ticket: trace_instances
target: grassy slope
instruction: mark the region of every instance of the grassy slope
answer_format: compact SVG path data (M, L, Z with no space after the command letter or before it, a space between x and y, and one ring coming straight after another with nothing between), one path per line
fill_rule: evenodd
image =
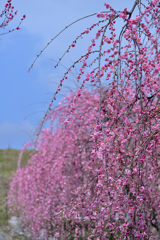
M15 172L17 168L17 164L20 152L20 150L8 149L4 149L6 150L0 150L0 225L2 225L6 224L9 217L8 211L7 207L4 206L5 201L5 197L7 196L9 188L9 184L12 178L12 176ZM28 150L23 154L22 161L22 166L24 166L29 158L29 154L32 152Z

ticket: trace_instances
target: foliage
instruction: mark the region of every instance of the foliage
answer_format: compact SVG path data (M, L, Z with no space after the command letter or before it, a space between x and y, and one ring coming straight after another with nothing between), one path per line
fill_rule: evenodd
M35 151L25 167L21 168L19 159L19 166L10 187L9 202L11 211L22 217L24 226L31 229L37 239L42 228L46 230L46 240L50 235L62 239L160 239L160 156L159 152L160 148L160 83L159 79L160 61L159 39L160 35L160 5L158 0L151 1L135 1L131 10L116 11L109 4L105 4L106 11L97 13L97 17L102 19L80 34L67 49L66 53L73 47L81 36L89 33L94 27L99 27L95 37L88 48L87 53L81 56L65 73L40 125L35 142ZM69 72L78 63L82 63L76 81L82 81L81 88L77 92L66 97L56 109L52 111L52 104ZM117 37L115 30L116 21L123 21L122 29ZM82 89L89 80L96 89L91 92ZM50 120L50 129L41 130L45 120ZM102 88L102 79L110 83L109 87ZM137 8L139 12L136 17L132 18ZM97 44L99 39L99 50L94 50Z

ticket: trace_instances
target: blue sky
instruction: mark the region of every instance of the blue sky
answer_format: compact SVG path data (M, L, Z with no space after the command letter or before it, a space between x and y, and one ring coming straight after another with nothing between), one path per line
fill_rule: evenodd
M36 62L32 70L28 74L28 69L37 55L50 40L52 38L67 25L79 18L96 12L105 11L104 1L100 0L51 0L12 0L12 4L18 12L17 15L7 28L11 29L17 26L22 16L26 13L26 17L21 26L21 30L15 31L6 35L0 36L0 67L1 71L0 86L0 149L9 148L21 149L25 143L33 139L35 130L39 122L45 113L54 92L55 92L60 80L63 76L64 68L61 66L55 70L54 62L49 59L57 61L76 37L83 31L93 23L97 21L96 17L89 18L78 23L65 31L47 48ZM80 41L73 50L63 59L62 63L65 67L69 67L81 54L86 52L87 47L90 43L91 37L87 36ZM130 10L134 1L123 0L119 1L115 0L109 0L105 2L108 3L118 10L122 10L126 7ZM55 103L56 106L59 100L63 97L64 93L69 92L69 87L75 90L74 78L71 74L69 79L66 81L64 89ZM0 11L3 10L6 0L0 0ZM76 70L72 73L76 75ZM0 29L1 33L5 30Z

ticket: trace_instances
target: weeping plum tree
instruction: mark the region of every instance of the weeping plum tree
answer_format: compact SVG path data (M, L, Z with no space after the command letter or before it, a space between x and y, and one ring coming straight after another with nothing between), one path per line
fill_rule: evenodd
M96 34L84 55L80 56L64 74L37 131L37 135L34 144L34 151L25 167L20 167L21 157L20 157L17 171L13 178L10 188L9 203L11 212L21 217L24 227L32 231L34 238L38 238L42 228L45 232L44 240L52 236L63 239L160 239L160 233L160 91L160 52L159 48L160 26L160 4L158 0L146 1L135 1L131 10L116 11L108 4L104 4L105 10L96 14L98 21L83 31L70 45L65 54L83 37L94 29L98 29ZM62 101L56 109L52 109L52 104L61 88L69 73L76 64L80 64L79 73L77 79L81 84L80 88ZM83 89L88 82L96 88L92 91ZM122 27L118 35L115 27L118 21L122 22ZM50 121L50 127L42 130L45 120ZM21 156L25 149L30 143L22 149ZM55 39L54 37L45 48ZM105 81L106 88L101 82Z
M4 31L6 28L16 15L17 15L18 11L16 10L15 12L14 7L12 4L12 0L8 0L4 7L4 11L3 9L0 15L0 16L2 19L1 18L0 29L1 27ZM7 34L16 30L19 30L20 28L20 26L22 22L25 18L26 17L24 14L23 16L17 27L11 30L5 31L7 32L0 33L0 35L2 35Z

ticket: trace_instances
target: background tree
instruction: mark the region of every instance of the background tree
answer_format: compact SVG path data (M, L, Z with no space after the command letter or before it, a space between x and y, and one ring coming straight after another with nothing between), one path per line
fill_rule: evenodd
M34 152L25 168L20 167L21 156L19 162L19 166L11 184L9 199L11 211L21 216L25 227L31 229L38 240L42 227L46 232L46 240L50 236L56 236L60 239L160 239L160 192L159 188L160 182L160 156L159 152L160 142L160 121L159 117L160 105L160 83L159 79L160 61L159 39L160 31L160 5L158 0L151 1L135 1L131 10L116 11L109 4L105 4L106 11L97 13L99 21L82 32L70 45L65 54L69 51L71 47L75 47L80 37L90 33L94 28L98 28L95 38L91 39L91 44L84 55L80 56L64 74L37 131L37 136L34 143L30 144L35 147ZM55 110L52 109L52 104L61 88L68 74L76 64L81 64L76 81L81 81L81 87L73 94L65 98ZM86 82L90 82L95 90L88 92L84 90ZM123 23L119 33L115 32L116 22L122 20ZM50 120L50 128L42 130L43 125L46 120ZM103 78L108 83L106 88L102 87ZM64 54L60 59L56 67L62 59ZM55 38L46 45L48 46Z

